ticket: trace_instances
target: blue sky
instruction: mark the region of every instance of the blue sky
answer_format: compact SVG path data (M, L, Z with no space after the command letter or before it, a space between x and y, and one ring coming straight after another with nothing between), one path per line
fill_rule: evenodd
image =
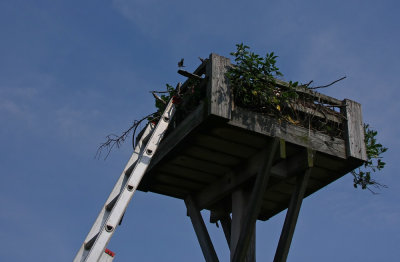
M196 68L199 63L198 56L206 57L212 52L227 56L242 41L259 53L274 51L279 56L278 65L288 80L326 84L346 74L347 78L324 92L339 99L348 98L362 103L364 120L379 131L379 140L390 149L385 155L387 166L376 178L390 187L377 195L353 189L351 175L346 176L306 199L303 204L288 261L397 261L399 256L400 228L400 180L396 166L398 160L400 124L398 120L399 106L400 38L399 1L223 1L163 1L159 0L137 1L122 0L98 1L4 1L0 1L0 173L2 180L0 187L0 224L0 251L2 261L71 261L88 231L132 151L129 141L105 161L93 158L97 148L107 134L124 130L136 119L154 111L153 100L148 91L164 89L166 83L174 84L185 79L176 74L178 60L184 56L188 71ZM203 261L202 254L182 201L154 194L137 192L122 223L109 246L117 255L116 261ZM257 257L259 261L272 261L285 213L268 220L257 224ZM221 230L210 224L209 228L221 261L228 261L228 250Z

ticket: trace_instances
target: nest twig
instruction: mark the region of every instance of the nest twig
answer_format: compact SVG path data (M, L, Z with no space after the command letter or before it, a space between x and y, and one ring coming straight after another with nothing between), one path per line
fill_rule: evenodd
M104 150L107 152L104 158L105 159L108 157L112 149L115 147L119 148L126 139L133 129L133 139L132 143L134 144L134 140L136 131L139 126L143 121L152 117L156 117L155 114L157 113L153 113L146 116L139 120L135 120L131 126L120 135L119 136L115 134L110 134L106 136L106 142L102 143L98 148L95 156L96 158L100 158L102 153Z

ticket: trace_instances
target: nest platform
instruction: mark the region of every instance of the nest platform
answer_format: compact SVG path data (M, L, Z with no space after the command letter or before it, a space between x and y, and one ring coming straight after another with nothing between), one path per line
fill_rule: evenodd
M199 209L217 210L222 208L227 212L231 211L231 195L237 188L246 187L252 188L257 173L266 160L266 152L273 142L279 140L278 149L273 154L272 159L271 176L262 199L261 209L257 219L266 220L287 208L292 195L296 188L296 177L312 166L310 176L304 193L305 197L317 191L358 167L366 160L362 117L360 104L347 99L343 101L307 90L299 90L318 101L340 109L341 119L336 116L318 113L315 109L300 108L301 112L333 122L343 130L343 138L339 138L274 118L268 115L247 110L234 105L230 86L225 74L231 65L229 59L213 54L192 73L202 77L200 87L206 89L205 97L194 110L182 120L169 128L168 133L161 143L140 186L139 190L152 192L184 200L189 194L197 204ZM286 86L285 82L277 81L277 85Z

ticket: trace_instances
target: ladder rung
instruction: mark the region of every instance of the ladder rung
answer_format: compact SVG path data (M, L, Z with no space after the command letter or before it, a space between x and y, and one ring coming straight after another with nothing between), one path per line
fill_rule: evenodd
M86 239L91 239L83 243L76 256L73 262L99 261L100 258L105 255L104 251L117 226L121 223L126 209L141 181L158 146L166 131L175 112L175 106L171 98L160 120L157 124L148 124L136 147L134 152L124 170L113 189L105 205L100 212ZM95 236L90 238L93 234L97 234ZM90 250L87 252L84 250Z
M90 250L94 243L97 238L97 236L100 234L98 233L92 237L88 242L84 244L84 248L87 250Z
M115 198L114 196L114 199L107 204L105 208L107 211L111 211L115 204L118 199L119 195L120 197L120 192Z

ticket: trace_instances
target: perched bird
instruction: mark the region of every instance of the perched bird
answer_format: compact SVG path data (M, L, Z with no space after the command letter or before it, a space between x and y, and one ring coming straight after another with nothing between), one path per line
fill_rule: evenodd
M205 61L206 60L200 57L198 57L201 62L204 63Z
M184 64L184 58L182 58L178 63L178 67L180 68L185 67Z

